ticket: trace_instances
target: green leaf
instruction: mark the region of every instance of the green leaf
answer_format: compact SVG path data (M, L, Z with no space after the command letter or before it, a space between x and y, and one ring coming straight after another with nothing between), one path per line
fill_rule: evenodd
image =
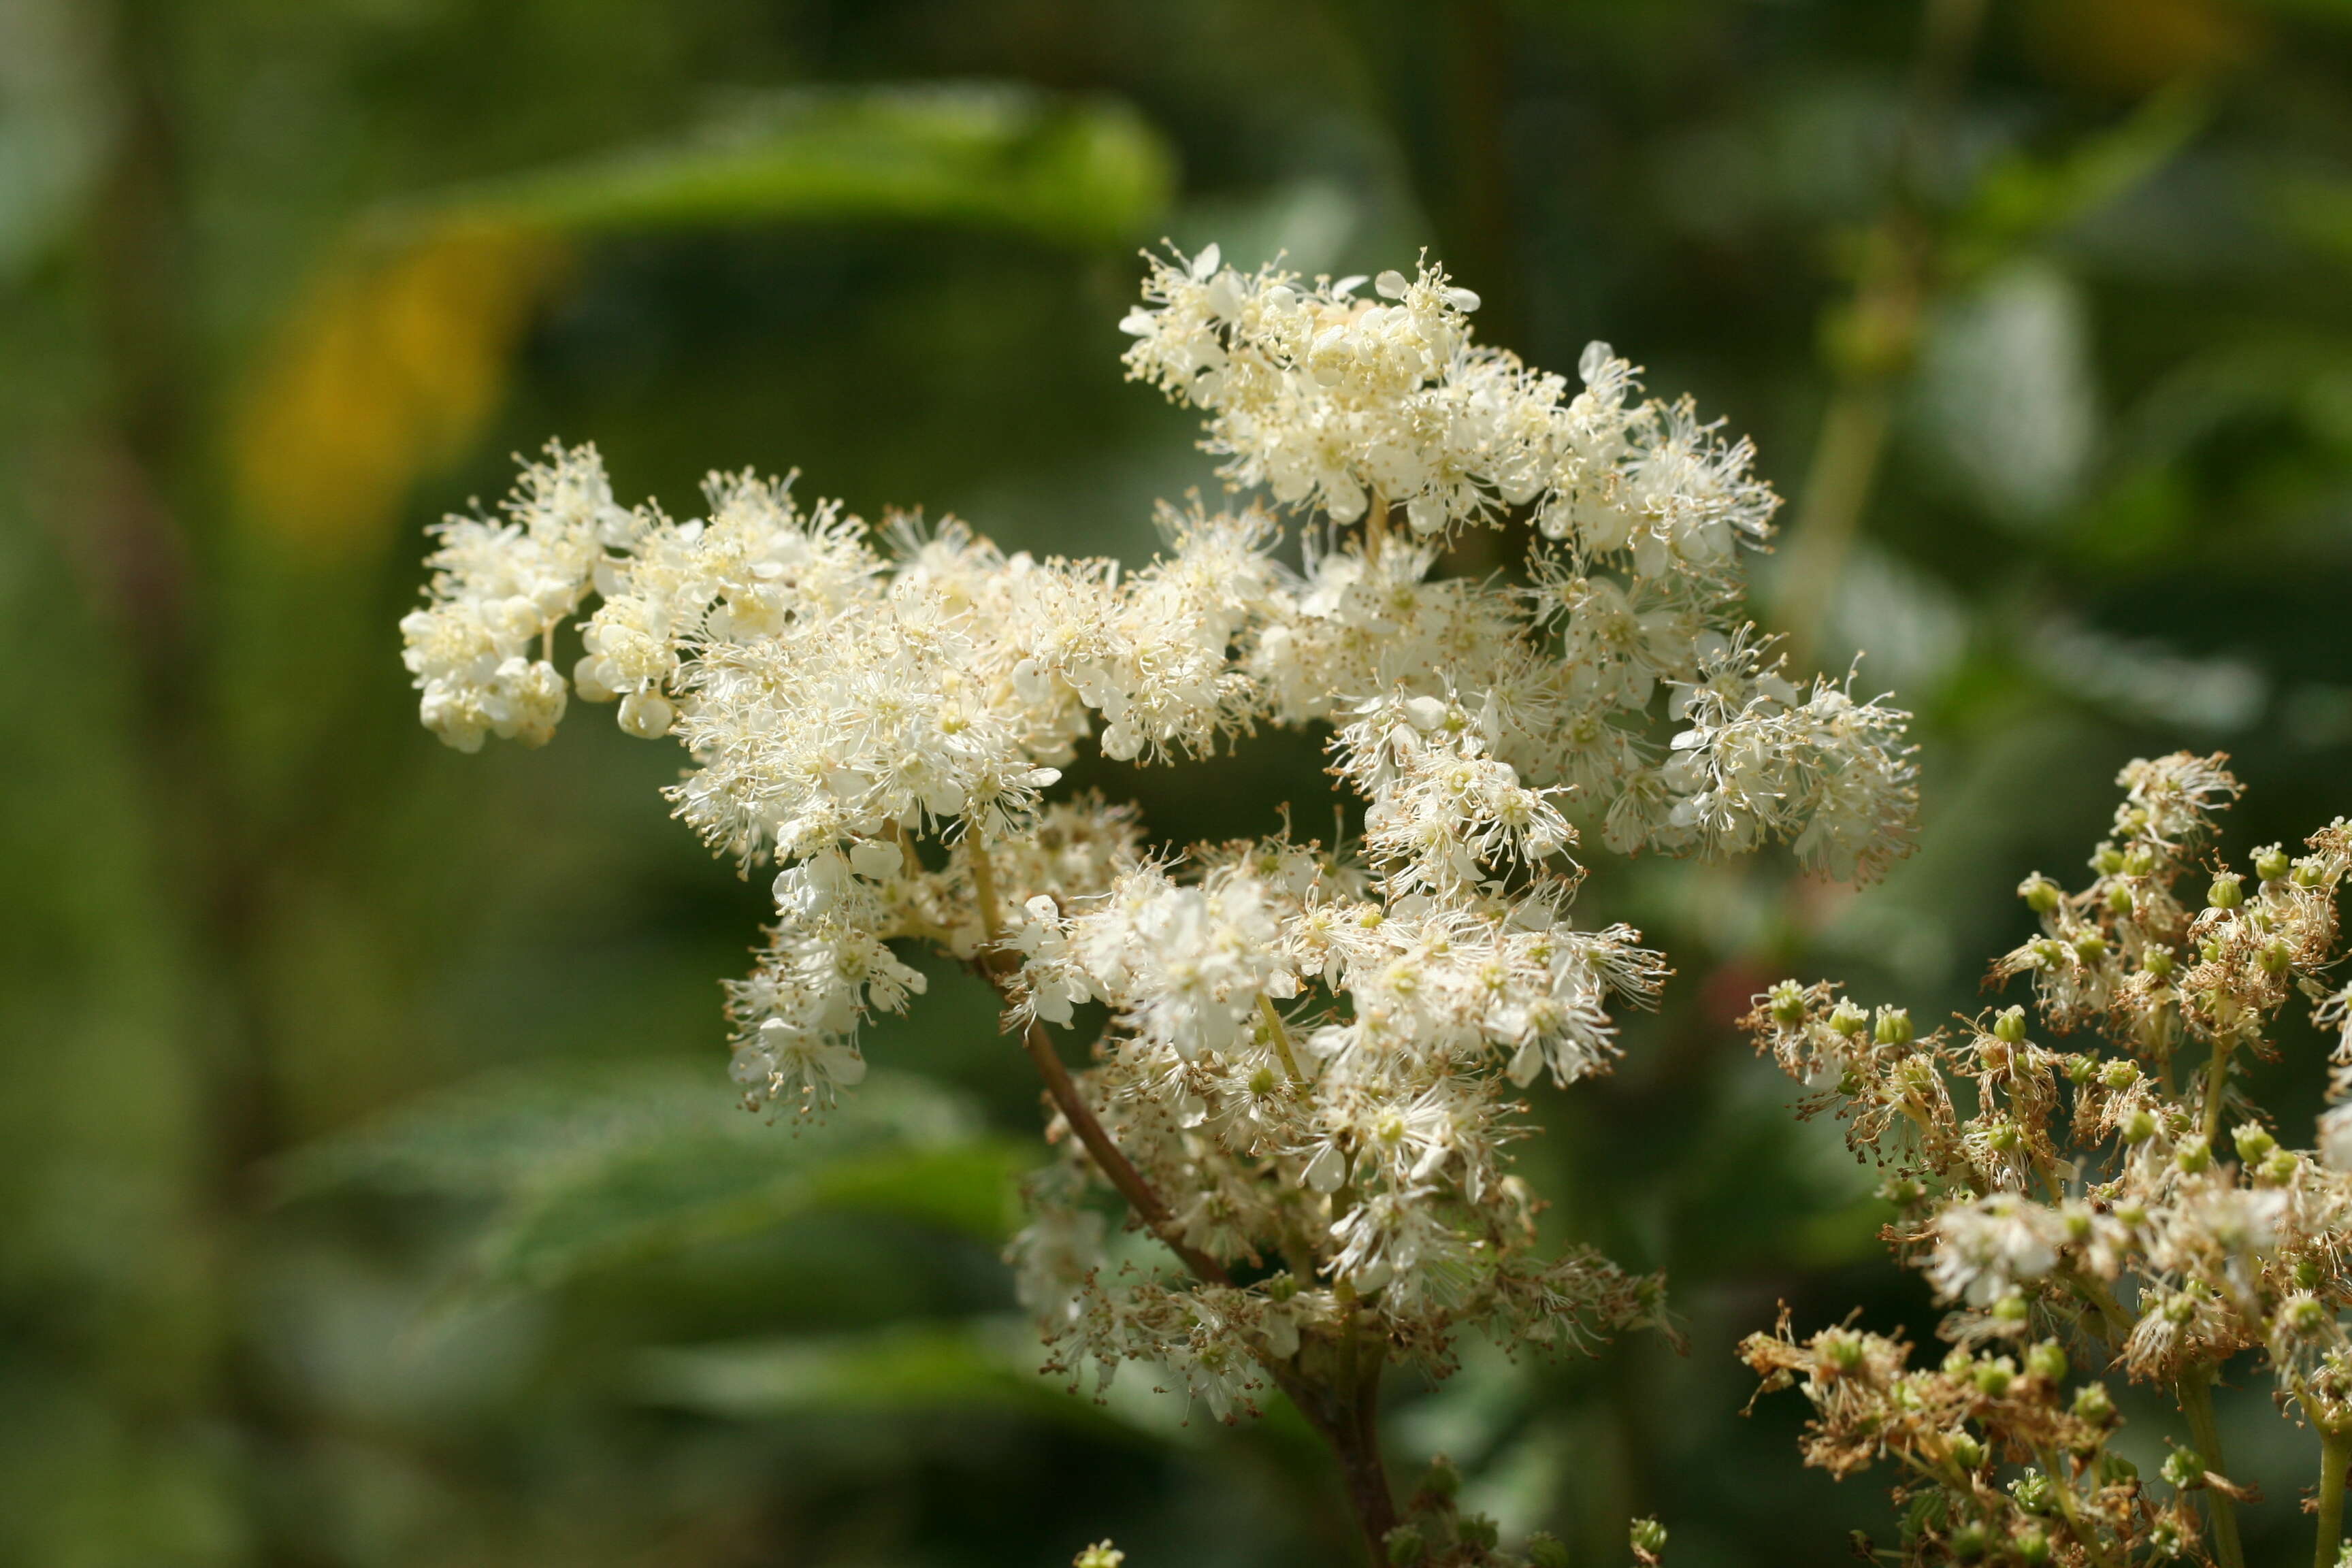
M741 1111L712 1072L667 1063L564 1071L544 1068L490 1076L292 1156L279 1170L281 1188L290 1197L356 1187L479 1201L490 1209L458 1294L551 1287L583 1272L767 1229L806 1214L842 1209L884 1214L997 1240L1008 1230L1013 1180L1033 1155L1025 1147L981 1134L968 1105L922 1079L878 1072L821 1121L782 1124Z
M593 1268L610 1267L697 1245L759 1233L805 1214L843 1209L886 1215L959 1229L992 1242L1003 1238L1011 1184L1024 1163L1023 1151L1003 1142L977 1142L943 1149L887 1149L813 1163L793 1162L781 1169L772 1154L738 1143L672 1142L614 1152L586 1167L559 1168L528 1184L500 1212L479 1243L475 1266L477 1286L548 1288Z
M465 187L380 214L379 231L392 236L421 226L520 228L572 235L782 219L920 219L1004 226L1062 241L1119 243L1140 237L1166 206L1173 187L1173 159L1164 141L1128 106L1108 99L1059 99L1008 84L958 87L805 89L739 100L730 111L675 143L653 144Z
M1157 1442L1181 1441L1190 1436L1183 1397L1152 1393L1148 1367L1132 1367L1101 1402L1071 1392L1065 1379L1037 1371L1041 1352L1033 1327L1025 1320L1007 1319L901 1324L863 1334L766 1340L643 1352L635 1363L635 1389L649 1404L742 1420L801 1417L814 1414L910 1415L968 1409L1032 1415L1106 1435L1123 1434Z

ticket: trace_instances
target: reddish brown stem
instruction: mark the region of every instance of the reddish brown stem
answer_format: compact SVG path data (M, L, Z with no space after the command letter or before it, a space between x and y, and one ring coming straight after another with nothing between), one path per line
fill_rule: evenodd
M1022 1044L1045 1080L1049 1096L1101 1172L1151 1232L1197 1277L1211 1283L1231 1286L1232 1277L1219 1261L1183 1240L1174 1225L1172 1215L1146 1180L1122 1152L1084 1100L1042 1026L1033 1020L1021 1032Z
M1336 1392L1305 1377L1288 1364L1261 1356L1271 1380L1330 1445L1373 1565L1385 1562L1385 1538L1398 1521L1381 1452L1377 1419L1378 1385L1385 1359L1377 1355ZM1020 1032L1023 1047L1038 1070L1052 1101L1100 1171L1141 1221L1197 1279L1230 1287L1232 1275L1217 1259L1183 1240L1171 1212L1146 1178L1125 1155L1085 1100L1043 1026L1031 1019ZM975 965L1002 994L1006 978L992 956L984 954ZM1349 1352L1356 1350L1357 1325L1351 1321L1347 1329Z
M1304 1375L1297 1367L1262 1353L1257 1357L1273 1382L1332 1447L1373 1568L1386 1562L1386 1537L1398 1521L1381 1454L1377 1421L1377 1395L1385 1357L1375 1355L1360 1365L1360 1327L1351 1310L1341 1334L1342 1374L1328 1384ZM1043 1079L1048 1096L1104 1176L1145 1226L1199 1280L1230 1288L1233 1276L1219 1260L1184 1240L1167 1205L1118 1146L1086 1101L1044 1027L1032 1017L1020 1029L1021 1044ZM1009 1004L1013 964L999 950L992 869L985 854L973 847L971 866L985 941L972 965Z

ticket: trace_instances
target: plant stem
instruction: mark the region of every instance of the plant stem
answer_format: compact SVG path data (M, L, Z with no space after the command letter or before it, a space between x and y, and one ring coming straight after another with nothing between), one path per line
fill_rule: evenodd
M2218 1137L2224 1093L2227 1082L2229 1059L2234 1041L2231 1036L2225 1034L2216 1037L2211 1057L2208 1064L2203 1094L2202 1133L2209 1145Z
M1049 1097L1108 1181L1124 1197L1142 1223L1197 1277L1209 1283L1231 1285L1230 1273L1213 1258L1185 1242L1173 1225L1173 1215L1146 1179L1121 1151L1087 1103L1042 1026L1032 1017L1021 1030L1021 1043L1044 1080ZM967 846L985 942L973 963L1002 997L1007 994L1012 969L1018 967L1001 953L992 866L983 847L968 839Z
M2065 1462L2050 1448L2037 1448L2036 1456L2045 1472L2054 1483L2061 1512L2070 1533L2084 1550L2094 1568L2113 1568L2112 1561L2102 1548L2095 1523L2084 1521L2073 1489L2073 1479L2064 1467Z
M1896 386L1907 374L1934 285L1933 234L1926 215L1933 157L1974 52L1989 0L1926 0L1886 206L1866 238L1852 297L1833 323L1832 365L1837 378L1822 420L1779 586L1777 612L1792 664L1809 667L1868 503L1884 452Z
M2216 1369L2210 1365L2199 1365L2185 1374L2175 1387L2195 1442L2210 1470L2226 1475L2221 1438L2210 1394ZM2244 1568L2244 1558L2239 1534L2234 1501L2225 1494L2209 1487L2207 1491L2220 1568Z
M1789 654L1801 668L1811 665L1820 622L1829 613L1874 480L1887 430L1892 394L1882 380L1852 380L1835 392L1824 412L1792 537L1779 618L1785 629Z
M1365 1542L1370 1563L1377 1567L1386 1562L1386 1537L1398 1522L1382 1457L1378 1432L1378 1390L1386 1363L1385 1347L1368 1358L1363 1352L1362 1318L1353 1292L1343 1279L1335 1291L1344 1313L1335 1346L1336 1374L1328 1385L1297 1377L1279 1367L1272 1369L1278 1384L1328 1442L1340 1467L1343 1481Z
M1341 1469L1343 1482L1374 1568L1385 1562L1385 1537L1397 1522L1378 1436L1378 1391L1386 1354L1362 1358L1360 1327L1351 1305L1341 1344L1343 1373L1329 1385L1305 1376L1296 1367L1261 1353L1258 1359L1274 1383L1328 1443ZM1231 1288L1232 1275L1218 1259L1184 1241L1165 1202L1118 1146L1087 1104L1042 1025L1033 1018L1021 1030L1021 1043L1044 1081L1048 1095L1097 1166L1148 1229L1200 1280ZM972 964L1001 995L1006 995L1015 963L1000 952L993 870L983 847L971 842L968 847L985 941ZM1298 1071L1269 1004L1268 1015L1286 1065Z
M1258 1002L1261 1016L1267 1026L1273 1043L1293 1083L1303 1084L1306 1080L1295 1056L1285 1025L1271 998L1261 993Z
M2315 1568L2336 1568L2341 1542L2343 1508L2347 1469L2352 1468L2352 1429L2334 1425L2321 1427L2322 1449L2317 1498L2317 1531L2314 1559Z

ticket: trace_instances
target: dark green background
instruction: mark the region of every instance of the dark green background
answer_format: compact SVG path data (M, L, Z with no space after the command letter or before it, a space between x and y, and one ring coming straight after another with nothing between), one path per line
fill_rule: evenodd
M1919 713L1926 828L1918 856L1860 898L1791 880L1786 865L1597 864L1586 917L1640 923L1679 972L1612 1080L1536 1099L1545 1134L1520 1146L1556 1231L1670 1274L1689 1353L1647 1339L1561 1365L1479 1350L1435 1393L1399 1379L1389 1426L1401 1467L1445 1448L1510 1532L1553 1528L1590 1563L1621 1563L1628 1513L1662 1516L1676 1568L1829 1563L1885 1514L1880 1486L1801 1471L1793 1394L1748 1416L1732 1345L1787 1299L1806 1328L1846 1312L1931 1333L1935 1309L1882 1255L1868 1177L1728 1026L1774 973L1830 974L1927 1016L1976 1005L1983 961L2025 930L2011 889L2030 867L2074 878L2132 754L2226 747L2253 788L2231 844L2296 837L2352 802L2352 7L2329 0L1994 0L1943 116L1918 85L1923 13L1895 0L794 4L782 0L3 0L0 68L0 1563L31 1564L1053 1564L1110 1533L1139 1568L1346 1561L1336 1489L1301 1426L1280 1417L1229 1432L1167 1400L1078 1405L1032 1382L997 1250L1005 1177L1034 1143L1035 1089L971 983L943 972L913 1018L871 1038L877 1110L803 1134L729 1110L716 979L743 969L764 900L667 820L655 794L677 763L582 710L551 750L457 757L415 727L393 623L417 589L425 521L506 486L507 455L557 435L602 444L623 492L688 511L709 468L803 468L802 493L961 514L1010 547L1145 554L1151 498L1213 484L1186 416L1119 379L1116 327L1154 238L1341 272L1407 265L1424 243L1485 296L1481 331L1559 369L1599 336L1760 441L1763 468L1800 504L1830 399L1885 394L1891 431L1855 543L1763 607L1827 604L1802 629ZM1312 741L1279 736L1188 770L1084 769L1174 838L1263 831L1285 798L1312 825L1328 810ZM2305 1448L2250 1384L2228 1412L2258 1561L2302 1552ZM2317 1049L2302 1033L2265 1081L2296 1134L2316 1102ZM1891 336L1850 310L1857 280L1899 305ZM2164 1413L2135 1408L2134 1442L2157 1454ZM853 92L996 83L996 96Z

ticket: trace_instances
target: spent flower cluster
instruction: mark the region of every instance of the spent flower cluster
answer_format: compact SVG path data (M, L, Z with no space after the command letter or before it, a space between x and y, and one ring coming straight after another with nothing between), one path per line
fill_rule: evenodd
M2252 1495L2227 1476L2210 1394L2218 1373L2242 1352L2266 1369L2282 1408L2321 1437L2320 1563L2334 1563L2352 1433L2352 991L2326 978L2337 955L2336 891L2352 862L2352 827L2340 819L2309 837L2300 855L2274 844L2253 853L2250 876L2205 858L2215 814L2241 792L2221 758L2181 754L2126 767L2112 837L2096 847L2089 885L2072 894L2037 873L2020 889L2042 931L1993 964L1992 980L2030 979L2041 1022L2066 1046L2035 1039L2025 1008L2013 1006L1920 1037L1902 1009L1864 1010L1827 985L1778 984L1747 1020L1761 1047L1810 1089L1806 1110L1835 1110L1853 1143L1891 1171L1883 1192L1897 1207L1888 1239L1952 1309L1940 1331L1953 1348L1939 1370L1911 1370L1906 1345L1850 1328L1752 1337L1744 1352L1772 1386L1800 1382L1817 1410L1806 1458L1841 1476L1885 1458L1903 1468L1906 1563L1978 1560L2121 1565L2210 1551L2229 1568L2241 1563L2235 1508ZM2287 1148L2239 1082L2248 1058L2277 1059L2276 1021L2300 997L2336 1037L2329 1098L2315 1149ZM2164 1465L2162 1498L2106 1445L2117 1417L2104 1384L2065 1384L2071 1354L2172 1393L2187 1416L2190 1438Z
M1214 249L1154 261L1128 331L1129 372L1200 409L1231 485L1271 500L1160 512L1165 552L1143 568L1006 552L961 524L893 518L881 530L749 473L710 479L700 517L617 505L593 450L551 446L497 520L443 524L428 603L403 622L425 724L463 750L491 733L544 742L572 694L617 704L623 730L679 742L690 764L668 799L716 851L772 879L775 916L752 975L730 986L735 1076L750 1102L821 1109L864 1076L859 1025L925 989L924 949L983 974L1049 1089L1058 1157L1029 1184L1032 1219L1011 1254L1055 1365L1073 1374L1141 1362L1224 1418L1279 1386L1339 1447L1373 1540L1395 1524L1370 1422L1381 1367L1397 1358L1443 1371L1460 1328L1565 1348L1662 1316L1660 1287L1586 1251L1538 1255L1532 1196L1502 1152L1521 1129L1518 1087L1605 1071L1618 1049L1612 1011L1653 999L1667 970L1631 928L1574 919L1580 830L1620 850L1741 852L1777 836L1837 876L1871 875L1901 853L1914 799L1902 716L1829 679L1796 680L1739 617L1738 546L1762 541L1777 500L1692 406L1642 398L1630 364L1594 343L1571 385L1471 339L1475 298L1433 268L1339 281L1223 267ZM1150 841L1132 807L1055 788L1081 749L1144 764L1207 755L1266 726L1328 735L1333 773L1361 804L1361 836L1343 846L1280 834L1179 850ZM1529 525L1524 567L1485 580L1442 574L1444 542L1469 522ZM1055 1030L1097 1031L1086 1069L1064 1067ZM594 594L568 682L552 649ZM1165 1252L1113 1247L1118 1206ZM1298 554L1282 554L1278 509L1305 514Z

